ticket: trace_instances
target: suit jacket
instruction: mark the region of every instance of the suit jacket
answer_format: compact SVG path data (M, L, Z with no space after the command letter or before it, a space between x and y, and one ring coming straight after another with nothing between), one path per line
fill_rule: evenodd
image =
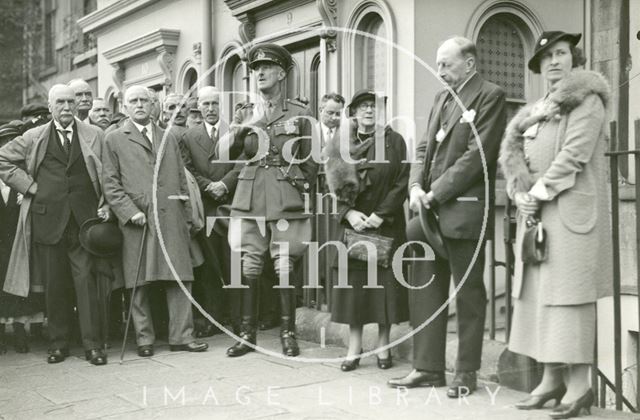
M479 74L475 74L457 94L468 111L463 118L463 110L454 102L450 104L454 108L445 116L442 110L448 91L444 90L437 94L430 113L427 131L416 148L416 163L412 164L409 185L419 184L425 191L433 191L437 204L441 231L445 237L460 239L477 239L480 235L484 217L485 203L492 198L497 159L506 122L505 92L495 84L483 80ZM471 118L477 131L487 167L490 183L486 185L480 149L470 122ZM438 142L436 136L442 127L444 137ZM490 195L486 196L487 188Z
M29 294L30 278L31 214L32 196L26 193L35 181L35 176L44 158L50 136L53 123L47 124L29 130L13 140L0 149L0 178L12 188L24 195L20 210L20 216L3 291L25 297ZM76 120L76 125L81 152L95 192L100 199L99 206L104 204L102 196L102 167L101 160L103 144L103 134L100 129Z
M211 139L206 131L205 123L189 129L182 135L181 147L183 159L187 168L194 176L200 189L206 214L211 216L219 205L230 203L235 191L240 168L233 162L219 162L218 144L220 132L224 128L222 121L215 139ZM204 190L210 183L219 181L223 181L229 193L220 200L214 199Z
M146 141L133 123L129 119L122 127L108 134L105 141L105 151L103 155L103 172L105 197L119 221L123 236L123 248L122 252L125 286L131 288L136 281L137 260L140 250L142 228L132 225L129 220L140 211L146 214L148 226L140 278L139 282L161 280L175 280L167 259L169 259L181 280L192 280L193 276L189 244L190 240L189 231L192 214L186 177L178 144L173 136L164 136L164 131L157 126L153 128L153 145ZM159 167L156 179L154 172L158 160Z
M267 152L270 157L285 161L284 166L260 165L255 161L247 163L240 172L232 205L231 216L266 217L267 221L283 219L301 219L311 217L311 212L305 212L305 200L301 194L282 173L281 169L288 172L289 177L300 185L307 184L310 193L316 181L318 166L311 157L302 163L290 165L282 152L286 146L291 154L292 142L297 143L297 157L302 160L311 154L311 125L309 120L310 112L306 106L295 101L287 100L287 111L280 105L276 106L270 118L261 112L255 112L253 121L233 131L234 138L231 155L243 153L246 158L256 160L259 152L261 157ZM266 136L261 150L259 133ZM240 110L234 122L240 124Z

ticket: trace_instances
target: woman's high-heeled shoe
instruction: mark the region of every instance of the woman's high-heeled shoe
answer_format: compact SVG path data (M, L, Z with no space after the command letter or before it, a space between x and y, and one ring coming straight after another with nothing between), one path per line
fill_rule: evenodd
M351 359L347 359L341 363L341 369L343 372L347 372L355 370L359 365L360 361L360 357L363 351L361 350L359 354L355 358Z
M551 400L555 400L555 406L557 406L566 392L566 388L564 384L562 384L554 390L542 394L536 395L531 395L526 399L519 402L515 404L515 408L522 410L526 410L541 409L547 402Z
M377 357L377 365L379 369L381 369L385 370L390 368L393 366L391 353L389 356L385 358L380 358L379 356L375 356Z
M590 388L585 394L576 400L569 404L562 404L557 407L549 414L552 419L566 419L576 417L580 415L584 410L587 414L591 414L591 407L594 402L594 394Z

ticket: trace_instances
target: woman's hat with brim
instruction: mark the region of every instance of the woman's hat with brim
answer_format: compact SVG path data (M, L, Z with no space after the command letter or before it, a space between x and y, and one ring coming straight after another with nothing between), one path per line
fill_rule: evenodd
M93 255L100 257L109 257L117 255L121 250L123 238L119 226L114 222L105 222L99 218L92 218L84 222L80 228L79 237L79 241L83 248Z
M387 96L378 96L375 91L368 89L361 89L355 93L352 97L350 102L347 107L349 112L350 116L354 115L357 107L360 103L366 100L371 100L376 101L376 98L382 98L386 106Z
M565 40L574 46L578 44L583 34L575 33L568 33L561 31L546 31L541 34L536 43L534 50L534 54L528 62L528 68L535 73L540 73L540 61L543 54L553 46L557 41Z

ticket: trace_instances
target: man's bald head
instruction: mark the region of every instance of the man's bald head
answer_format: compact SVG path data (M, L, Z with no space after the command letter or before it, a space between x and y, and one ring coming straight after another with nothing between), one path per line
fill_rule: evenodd
M471 40L459 36L455 36L444 41L437 50L436 62L438 71L438 76L452 88L456 89L475 72L476 58L477 52L475 44Z
M48 100L49 107L53 119L57 121L64 127L68 126L73 121L76 108L75 92L68 86L60 84L56 84L49 89Z
M77 109L78 115L80 119L84 119L87 117L88 113L92 107L93 98L93 94L92 90L90 86L85 80L81 79L73 79L67 85L72 88L75 94L77 103Z
M218 89L212 86L205 86L198 91L198 108L202 116L203 120L209 124L214 125L219 121L219 93Z

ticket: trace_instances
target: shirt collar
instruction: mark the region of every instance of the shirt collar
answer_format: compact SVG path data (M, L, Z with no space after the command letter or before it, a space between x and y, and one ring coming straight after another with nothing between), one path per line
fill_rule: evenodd
M279 93L279 94L275 96L268 100L261 95L260 96L260 101L266 109L267 102L273 103L274 107L280 104L282 93Z
M54 125L56 130L59 131L69 131L72 136L74 131L74 126L73 122L71 123L66 127L62 127L62 126L58 121L54 119Z
M474 70L460 86L456 89L456 93L459 93L464 87L477 73L478 72Z
M211 129L214 128L216 129L216 132L219 132L220 120L219 118L215 125L208 124L205 120L204 123L206 131L210 136L211 134Z
M146 125L142 125L135 122L136 121L131 120L131 121L135 126L141 134L144 128L146 128L147 133L147 137L152 140L153 140L153 134L152 123L150 122Z

